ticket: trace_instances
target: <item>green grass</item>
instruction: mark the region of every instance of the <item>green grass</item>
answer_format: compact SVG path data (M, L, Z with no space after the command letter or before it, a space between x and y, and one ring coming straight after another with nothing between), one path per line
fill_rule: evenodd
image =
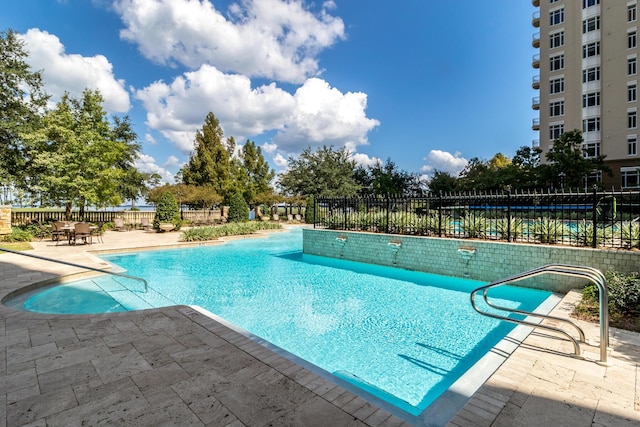
M32 250L33 249L32 245L28 242L0 242L0 248L9 249L9 250L18 251ZM8 252L0 251L0 255L6 253Z

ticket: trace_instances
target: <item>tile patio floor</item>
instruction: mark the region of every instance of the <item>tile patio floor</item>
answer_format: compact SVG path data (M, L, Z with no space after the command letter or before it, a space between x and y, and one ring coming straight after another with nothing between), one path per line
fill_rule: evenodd
M194 308L182 306L119 314L66 316L23 313L0 304L0 426L68 426L79 425L166 426L375 426L430 425L430 419L402 419L240 334ZM640 426L640 338L638 334L611 329L610 367L597 366L598 347L586 347L583 361L566 356L572 351L568 342L532 333L470 399L449 422L449 426ZM179 247L180 233L152 233L139 231L107 232L102 243L84 246L55 245L52 241L33 242L34 254L105 269L105 264L89 252L149 247ZM80 269L4 253L0 258L0 298L28 285L76 273ZM578 295L569 294L554 311L554 315L567 316ZM589 340L598 343L598 326L582 323Z

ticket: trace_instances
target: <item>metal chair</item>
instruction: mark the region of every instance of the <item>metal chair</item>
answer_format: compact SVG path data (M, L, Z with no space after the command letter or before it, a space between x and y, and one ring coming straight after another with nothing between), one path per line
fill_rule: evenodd
M73 237L70 237L70 242L73 241L73 244L76 244L78 239L82 239L85 244L92 244L92 235L89 223L76 223L74 229Z

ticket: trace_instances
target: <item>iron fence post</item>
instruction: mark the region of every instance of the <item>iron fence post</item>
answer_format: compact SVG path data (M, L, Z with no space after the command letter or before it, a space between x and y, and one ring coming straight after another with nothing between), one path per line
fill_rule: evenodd
M511 220L510 222L511 216L511 190L508 190L507 195L507 219L506 217L507 225L507 241L510 242L512 241L511 232Z
M593 200L592 198L592 207L593 205L592 214L592 228L593 232L592 241L592 248L596 248L597 246L597 193L597 189L594 185L592 193Z

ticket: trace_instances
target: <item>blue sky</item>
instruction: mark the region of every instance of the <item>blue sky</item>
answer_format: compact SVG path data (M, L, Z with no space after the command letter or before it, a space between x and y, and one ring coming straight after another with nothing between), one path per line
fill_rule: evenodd
M531 87L533 54L531 16L535 10L530 1L492 0L489 4L475 0L444 1L430 0L334 0L330 1L270 0L2 0L0 29L18 31L30 53L29 62L35 70L42 70L46 87L55 102L66 91L78 97L86 87L102 91L109 114L130 115L142 147L139 169L160 173L168 183L189 156L196 130L201 127L209 110L219 118L226 136L233 136L239 144L249 139L261 146L268 161L278 173L286 169L286 158L299 154L304 148L328 145L347 148L361 165L390 158L403 170L427 175L435 169L458 173L473 156L488 159L499 151L508 156L537 137L531 129L531 98L537 94Z

